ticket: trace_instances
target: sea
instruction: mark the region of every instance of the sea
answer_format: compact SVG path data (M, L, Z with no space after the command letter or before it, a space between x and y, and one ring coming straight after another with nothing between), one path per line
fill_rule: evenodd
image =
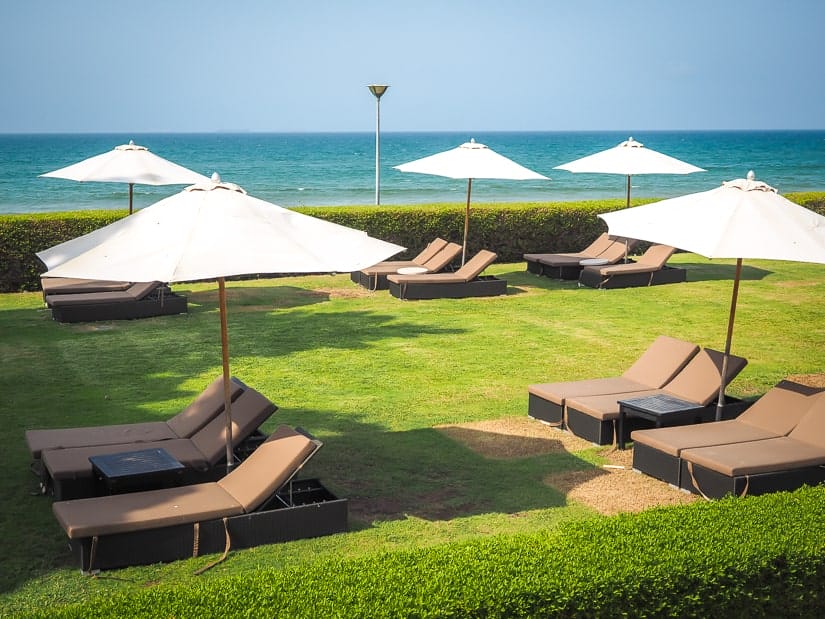
M612 147L632 136L647 147L707 170L687 175L638 175L631 178L633 198L667 198L715 188L723 181L745 177L751 169L759 179L786 193L825 190L825 130L802 131L749 131L535 132L413 133L389 132L380 134L378 202L383 205L412 205L424 203L462 203L466 200L467 181L396 171L394 166L459 146L471 139L551 179L546 181L475 180L472 186L473 203L570 201L626 197L626 176L599 174L573 174L553 167ZM216 171L224 181L237 183L251 195L285 207L356 205L371 206L376 204L376 134L346 133L56 134L0 134L0 214L53 212L70 210L127 208L129 186L116 183L82 182L38 176L133 141L156 154L209 177ZM142 208L182 190L182 186L134 186L134 209Z

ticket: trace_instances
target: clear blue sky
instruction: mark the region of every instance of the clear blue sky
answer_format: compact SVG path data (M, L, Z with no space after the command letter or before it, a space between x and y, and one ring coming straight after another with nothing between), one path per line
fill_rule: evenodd
M0 132L374 131L375 101L365 86L373 82L391 85L381 102L382 131L747 129L825 128L825 0L233 0L19 0L2 3L3 35L0 39Z

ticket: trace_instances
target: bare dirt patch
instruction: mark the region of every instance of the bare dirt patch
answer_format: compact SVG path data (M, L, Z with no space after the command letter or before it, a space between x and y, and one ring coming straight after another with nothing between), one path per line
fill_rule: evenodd
M699 497L687 494L665 483L632 470L632 448L621 451L610 445L598 449L599 455L607 461L604 466L549 474L542 481L564 493L569 500L582 503L603 514L613 514L621 512L637 512L657 506L684 504L696 501ZM593 444L573 435L525 417L524 419L512 418L438 427L437 429L484 457L495 459L505 459L535 456L560 451L574 453L594 448Z
M818 388L825 388L825 373L818 373L814 374L794 375L788 376L788 380L811 387Z

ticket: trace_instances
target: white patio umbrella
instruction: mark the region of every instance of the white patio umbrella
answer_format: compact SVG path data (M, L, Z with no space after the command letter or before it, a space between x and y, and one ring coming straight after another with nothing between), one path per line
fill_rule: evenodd
M462 265L466 261L466 256L472 183L473 179L524 180L550 180L544 176L526 168L499 154L486 146L472 140L453 149L393 167L401 172L413 172L440 176L456 179L468 179L462 257Z
M129 214L133 213L133 184L155 185L153 186L178 184L185 185L209 181L207 177L153 154L145 147L136 145L131 140L129 144L117 146L113 150L84 160L66 167L40 175L42 177L67 179L83 182L87 181L129 183Z
M794 203L779 195L773 187L755 180L753 172L749 172L746 178L723 183L719 188L632 208L598 215L607 223L610 233L668 245L713 258L736 258L736 266L723 361L722 376L727 372L743 258L825 263L825 217ZM724 400L724 386L720 386L716 418L720 419Z
M630 208L631 184L631 176L645 174L685 174L706 171L695 166L648 148L631 137L627 140L612 148L558 166L554 168L576 173L602 173L623 175L627 177L626 206Z
M223 375L227 432L227 464L232 465L231 408L225 277L261 273L319 273L356 271L382 261L406 248L370 237L364 232L295 212L250 196L235 184L223 183L216 173L211 181L193 186L103 228L36 254L50 269L45 276L145 282L150 281L175 282L218 279Z

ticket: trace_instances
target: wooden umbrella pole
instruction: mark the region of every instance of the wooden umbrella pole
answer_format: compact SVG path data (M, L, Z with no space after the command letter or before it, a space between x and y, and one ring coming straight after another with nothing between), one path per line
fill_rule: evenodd
M462 266L464 265L466 258L467 245L469 221L469 217L472 185L472 178L468 178L467 198L466 202L465 217L464 231L462 253Z
M732 341L732 338L741 272L742 264L742 259L738 258L736 264L735 275L728 322L725 348L722 362L720 388L717 403L715 420L718 421L722 419L722 413L725 401L725 380Z
M129 183L129 214L131 215L133 212L133 183Z
M221 330L221 337L223 380L224 399L226 426L226 454L227 470L231 470L234 463L233 451L231 401L228 336L225 282L224 277L218 277L219 295L219 307Z

